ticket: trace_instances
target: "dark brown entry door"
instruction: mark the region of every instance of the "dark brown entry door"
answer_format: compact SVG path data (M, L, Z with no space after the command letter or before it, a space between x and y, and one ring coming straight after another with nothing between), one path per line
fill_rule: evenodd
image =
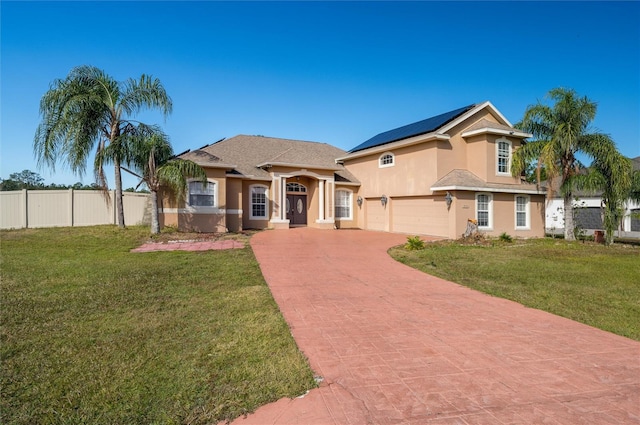
M307 196L301 195L287 195L287 217L290 221L290 225L307 225L307 205L306 207Z

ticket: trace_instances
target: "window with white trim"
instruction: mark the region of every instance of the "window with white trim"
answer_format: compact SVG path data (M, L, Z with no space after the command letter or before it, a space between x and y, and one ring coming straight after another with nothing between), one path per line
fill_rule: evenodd
M192 207L216 207L216 183L212 181L208 181L205 185L202 181L188 181L188 205Z
M515 195L515 229L529 229L530 227L529 200L529 196L521 195Z
M250 219L267 219L268 217L267 213L268 201L268 187L261 185L251 185L250 188Z
M511 149L511 143L505 139L498 139L496 146L496 170L497 174L502 175L510 175Z
M353 194L352 191L341 189L337 189L335 192L335 218L348 220L352 220L352 198Z
M476 196L476 217L478 224L478 228L492 229L492 195L484 193L477 193Z
M286 191L289 192L294 192L305 193L307 190L305 186L299 183L295 182L290 182L286 184Z
M393 154L389 152L384 152L379 158L379 168L389 167L393 166L395 162L395 158Z

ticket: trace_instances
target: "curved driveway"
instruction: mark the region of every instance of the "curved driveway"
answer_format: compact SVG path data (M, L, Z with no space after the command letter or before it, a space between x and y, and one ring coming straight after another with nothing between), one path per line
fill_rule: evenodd
M640 423L640 343L556 316L483 294L417 271L394 261L385 253L388 248L406 241L406 236L354 230L331 231L302 228L283 231L267 231L254 235L251 244L267 282L300 348L308 357L313 370L324 379L320 387L302 398L281 400L261 408L254 414L235 420L236 424L617 424Z

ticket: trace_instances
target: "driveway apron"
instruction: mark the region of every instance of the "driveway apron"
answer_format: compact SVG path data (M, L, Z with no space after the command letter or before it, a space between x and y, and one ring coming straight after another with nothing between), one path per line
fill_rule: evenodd
M236 424L620 424L640 423L640 343L569 320L509 301L489 296L415 270L396 262L387 255L387 248L406 242L406 235L350 230L331 231L301 228L284 231L267 231L254 235L251 244L266 280L300 348L309 359L312 368L323 380L319 387L301 398L281 400L258 409L254 414L235 420Z

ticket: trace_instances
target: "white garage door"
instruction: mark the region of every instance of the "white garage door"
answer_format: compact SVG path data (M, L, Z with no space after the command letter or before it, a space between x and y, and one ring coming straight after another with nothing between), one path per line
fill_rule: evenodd
M448 213L445 202L436 202L431 198L422 198L400 199L397 198L393 200L392 213L392 231L400 233L430 235L447 237L448 233Z
M368 230L378 230L382 231L385 230L385 209L382 205L379 199L366 199L366 207L365 228Z

